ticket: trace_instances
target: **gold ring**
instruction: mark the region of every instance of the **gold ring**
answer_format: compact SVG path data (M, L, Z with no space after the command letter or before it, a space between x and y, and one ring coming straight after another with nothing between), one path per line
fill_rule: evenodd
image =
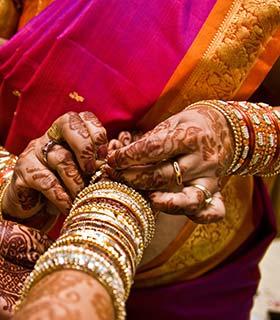
M183 182L181 170L179 165L177 161L174 161L173 163L174 173L175 171L177 185L180 185L178 186L182 185Z
M48 141L42 148L41 151L42 151L43 159L45 162L46 164L48 161L48 154L53 147L58 144L57 141L53 140Z
M61 128L57 125L59 124L54 123L47 131L47 134L50 139L55 141L57 142L61 142L63 139Z
M210 204L213 199L212 194L206 187L200 184L195 184L191 185L191 186L196 188L202 191L205 197L205 202L207 205Z

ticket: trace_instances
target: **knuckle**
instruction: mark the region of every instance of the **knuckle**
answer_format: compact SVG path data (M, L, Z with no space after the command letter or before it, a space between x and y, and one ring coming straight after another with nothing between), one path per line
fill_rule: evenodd
M66 113L61 116L63 118L67 118L67 120L69 116L79 116L77 112L71 111L70 111Z
M55 160L57 166L64 166L69 164L73 162L73 158L72 153L68 150L64 149L60 149L58 152L54 152Z

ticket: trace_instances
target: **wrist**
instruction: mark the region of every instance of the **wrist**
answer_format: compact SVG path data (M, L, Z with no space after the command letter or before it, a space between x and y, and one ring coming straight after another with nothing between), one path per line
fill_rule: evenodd
M236 102L231 101L227 102L216 100L211 101L204 101L197 103L207 105L224 115L230 125L234 140L234 156L232 162L227 171L227 175L252 175L257 174L269 176L280 173L280 112L277 107L274 111L270 106L262 103Z

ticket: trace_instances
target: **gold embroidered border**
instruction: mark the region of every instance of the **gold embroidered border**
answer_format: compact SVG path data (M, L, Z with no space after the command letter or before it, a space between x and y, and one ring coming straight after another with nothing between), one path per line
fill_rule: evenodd
M222 99L227 100L234 99L238 100L238 91L245 80L257 59L263 52L266 45L279 28L280 22L280 5L278 0L234 0L226 16L201 57L200 52L196 52L196 46L199 47L195 42L186 54L167 84L157 102L140 122L139 126L143 128L152 127L171 115L180 111L185 107L190 104L197 101L207 99ZM203 41L203 35L198 34L199 41ZM200 57L199 62L196 62L198 54Z

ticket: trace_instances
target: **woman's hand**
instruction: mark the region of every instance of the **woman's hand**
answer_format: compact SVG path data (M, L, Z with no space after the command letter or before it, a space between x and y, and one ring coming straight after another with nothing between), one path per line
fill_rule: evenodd
M171 117L154 128L138 140L117 150L109 152L108 162L111 167L117 169L117 177L136 189L152 191L150 198L155 209L172 214L183 214L188 216L193 220L199 223L206 223L219 220L224 216L225 210L220 190L220 178L224 175L232 160L234 143L230 129L224 116L216 110L203 105L198 105L191 109L187 109Z
M12 181L7 191L3 200L3 211L16 218L25 219L34 215L43 208L55 210L55 209L64 214L68 213L73 200L77 194L84 186L84 178L92 175L107 155L107 138L106 131L102 126L98 119L90 112L82 112L80 113L70 112L63 115L53 123L60 135L61 141L47 146L51 140L47 131L42 137L30 142L24 152L20 155L16 164Z

